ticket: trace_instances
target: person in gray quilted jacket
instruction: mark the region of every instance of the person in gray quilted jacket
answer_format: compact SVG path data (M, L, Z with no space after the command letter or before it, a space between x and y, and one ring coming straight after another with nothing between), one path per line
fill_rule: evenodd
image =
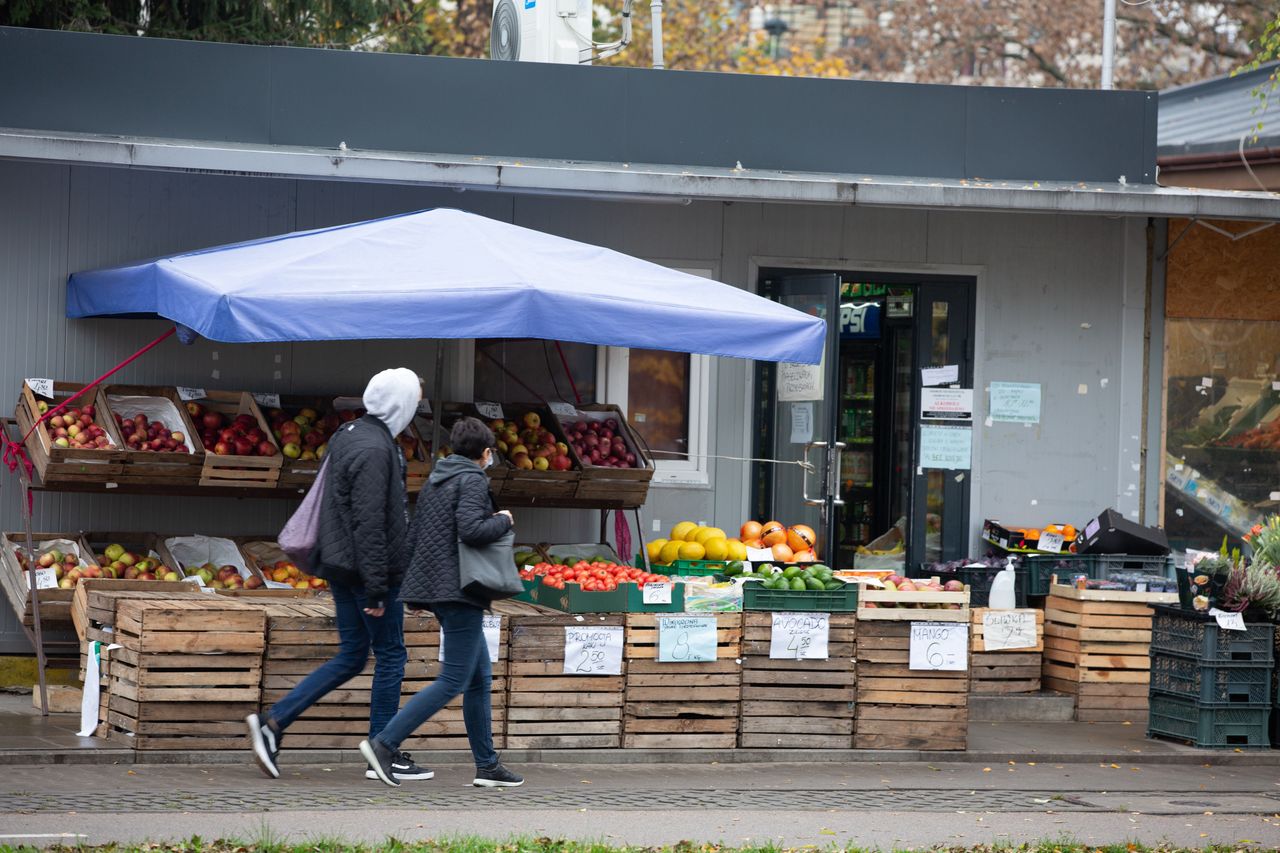
M460 577L459 541L475 548L497 542L514 527L511 513L499 510L493 501L484 471L495 459L493 431L475 418L463 418L451 429L450 444L454 453L436 463L420 495L410 535L412 555L400 595L409 608L430 610L441 624L444 660L436 681L413 697L380 731L359 746L375 775L388 785L399 785L394 766L402 742L458 695L462 693L464 721L476 768L473 784L480 787L514 787L524 783L521 777L502 766L493 747L490 698L491 663L483 626L484 612L491 603L462 591Z

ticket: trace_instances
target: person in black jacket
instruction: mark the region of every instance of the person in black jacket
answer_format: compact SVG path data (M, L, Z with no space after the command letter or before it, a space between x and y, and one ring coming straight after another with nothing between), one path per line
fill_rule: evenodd
M412 555L401 596L409 607L430 609L442 625L444 658L439 677L410 700L381 731L359 744L375 775L388 785L399 785L394 763L402 742L456 696L463 693L463 716L477 771L472 784L483 787L512 787L524 784L521 777L502 766L492 744L490 695L491 665L482 619L490 603L461 590L458 541L477 548L498 541L513 528L512 514L496 509L483 469L494 462L494 435L489 428L475 418L462 418L449 433L453 454L437 462L419 499L411 533Z
M262 770L273 779L279 777L278 754L284 730L319 699L365 670L371 648L376 660L371 692L369 726L370 736L377 735L396 713L407 655L403 637L403 609L398 594L409 559L405 456L395 438L409 425L423 396L422 380L411 370L400 368L379 372L370 381L362 398L367 414L340 427L332 437L325 457L317 542L313 558L316 575L328 580L334 600L340 647L338 654L304 679L268 711L246 717L253 751ZM399 779L430 779L434 774L415 765L407 752L392 756L391 769ZM365 776L378 778L370 768Z

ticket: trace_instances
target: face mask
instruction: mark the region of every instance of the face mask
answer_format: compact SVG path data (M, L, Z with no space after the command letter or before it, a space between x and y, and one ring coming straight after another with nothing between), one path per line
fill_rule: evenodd
M492 449L486 451L481 467L486 469L492 466L494 459L494 453Z

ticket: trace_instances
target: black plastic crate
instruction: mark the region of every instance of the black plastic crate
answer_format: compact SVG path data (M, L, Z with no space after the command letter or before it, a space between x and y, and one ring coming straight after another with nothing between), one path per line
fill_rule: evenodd
M1185 657L1160 654L1153 651L1151 658L1150 690L1194 700L1204 706L1265 705L1271 703L1271 667L1234 664L1212 664Z
M1182 741L1199 748L1222 749L1270 749L1269 720L1272 711L1269 705L1253 706L1206 707L1188 699L1154 692L1150 694L1148 732L1148 737L1163 737Z
M1186 657L1209 663L1252 664L1258 666L1274 666L1274 626L1269 623L1246 623L1246 631L1230 631L1218 627L1215 619L1207 614L1158 605L1154 609L1151 648L1153 654L1160 652Z
M1158 575L1173 579L1173 556L1142 556L1115 554L1062 554L1058 555L1026 555L1021 558L1028 572L1028 595L1048 595L1052 576L1057 575L1060 584L1070 585L1075 576L1084 575L1093 580L1105 580L1116 574L1132 573Z
M908 577L914 580L926 580L936 577L944 583L949 580L959 580L970 588L970 607L989 607L990 590L996 574L1004 569L1003 565L994 567L981 566L967 567L959 567L952 571L944 571L933 567L929 564L921 564L908 572ZM1033 594L1028 591L1029 580L1026 569L1015 560L1015 608L1026 608L1028 595Z

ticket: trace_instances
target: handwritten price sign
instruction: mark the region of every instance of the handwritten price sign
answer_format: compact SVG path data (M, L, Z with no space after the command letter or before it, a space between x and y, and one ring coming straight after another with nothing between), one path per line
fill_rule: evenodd
M565 636L564 673L571 675L620 675L623 647L623 628L618 626L579 627L565 626Z
M912 622L911 627L909 655L909 669L914 670L941 671L965 671L968 667L967 653L968 639L968 626L948 623Z
M717 660L717 621L715 617L658 617L658 662L709 662Z
M984 650L989 652L1010 649L1034 648L1039 644L1036 634L1036 622L1035 613L1030 611L993 611L983 614L983 632Z
M770 647L770 659L828 659L829 627L829 613L780 612L772 614L772 625Z

